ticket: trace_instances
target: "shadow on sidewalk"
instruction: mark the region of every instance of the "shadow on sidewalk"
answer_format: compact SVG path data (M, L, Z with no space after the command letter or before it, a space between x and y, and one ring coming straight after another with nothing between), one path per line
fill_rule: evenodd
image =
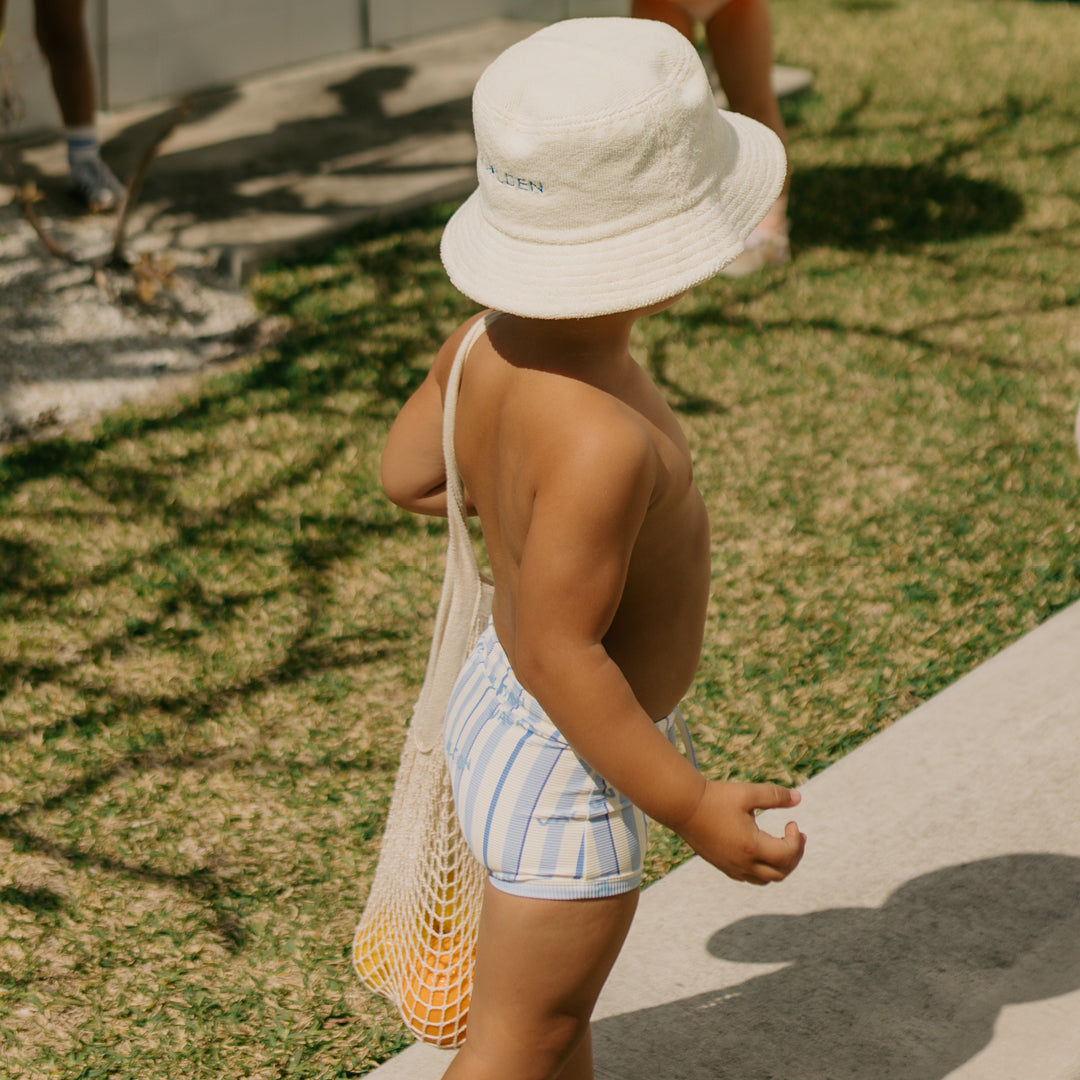
M1080 989L1080 858L1046 854L1025 854L994 858L929 873L902 885L881 908L843 908L793 916L765 915L744 919L715 933L707 945L711 955L729 961L784 964L783 968L726 989L595 1022L593 1030L597 1065L626 1080L666 1076L680 1080L774 1080L781 1077L820 1080L942 1080L989 1044L999 1012L1005 1005L1051 998Z
M471 136L471 97L462 95L399 112L388 110L384 102L403 89L416 74L412 65L398 63L364 67L333 83L296 82L298 99L309 104L311 115L277 119L264 130L237 130L226 116L253 92L231 84L192 95L185 108L174 104L128 124L103 143L104 155L119 176L126 180L143 151L168 128L220 122L221 136L177 151L166 144L151 167L142 188L140 206L155 208L150 222L139 222L142 231L155 229L157 215L186 216L205 224L261 214L323 214L338 209L352 209L363 188L348 188L349 199L330 193L317 200L295 188L298 179L333 178L344 181L432 172L451 166L473 167L471 154L449 162L438 153L429 161L407 159L417 145L455 133ZM49 175L35 163L34 153L56 141L54 132L0 144L4 160L0 178L21 184L33 181L46 196L52 209L77 214L66 175ZM329 111L324 98L337 102ZM283 107L276 101L269 112Z

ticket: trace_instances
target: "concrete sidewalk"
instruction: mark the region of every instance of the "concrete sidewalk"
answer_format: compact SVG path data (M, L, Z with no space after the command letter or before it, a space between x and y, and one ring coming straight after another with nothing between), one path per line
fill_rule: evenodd
M479 73L504 49L542 25L521 20L496 20L387 49L368 50L240 83L192 99L189 112L162 145L146 179L129 232L135 242L150 237L152 247L215 253L230 276L241 281L269 258L319 247L361 221L395 216L440 199L463 198L475 185L475 145L472 138L471 92ZM0 143L8 163L0 173L0 205L15 195L10 179L34 180L49 198L46 207L71 207L67 192L64 144L54 135ZM110 113L100 120L105 156L121 178L129 176L144 149L181 114L173 102ZM781 96L796 93L811 85L810 72L777 66L773 79Z
M762 815L763 826L778 834L793 815L810 837L804 862L787 882L761 889L734 884L697 858L645 891L630 936L599 1003L594 1026L596 1073L606 1080L1080 1080L1080 602L1067 609L809 782L797 813ZM451 1054L416 1044L371 1074L377 1080L436 1080Z

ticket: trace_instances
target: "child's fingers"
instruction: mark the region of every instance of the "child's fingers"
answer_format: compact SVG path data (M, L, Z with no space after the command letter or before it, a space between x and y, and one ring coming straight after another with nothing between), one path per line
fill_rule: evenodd
M800 793L777 785L709 782L694 814L681 833L697 853L734 880L761 885L784 879L798 865L803 853L805 838L794 822L789 823L782 838L774 836L755 825L754 811L796 805L800 800Z
M799 829L795 822L790 822L786 825L784 838L777 838L759 830L757 859L755 869L766 881L781 880L793 871L801 860L805 849L806 837Z
M761 810L792 807L801 802L801 793L797 790L770 783L746 784L745 795L747 808L751 810Z

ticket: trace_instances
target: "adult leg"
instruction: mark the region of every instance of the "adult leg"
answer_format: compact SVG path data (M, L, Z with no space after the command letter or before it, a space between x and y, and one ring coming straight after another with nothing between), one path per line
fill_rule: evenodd
M589 1022L595 1002L623 943L637 905L638 889L612 897L583 900L544 900L520 897L501 892L489 884L485 891L466 1043L452 1061L443 1080L593 1080Z
M124 188L102 160L95 127L96 104L97 100L94 69L85 16L85 0L35 0L35 28L38 41L49 67L56 99L66 128L69 167L77 195L92 211L112 209L121 200Z
M787 135L771 80L773 49L771 16L767 0L730 0L707 21L706 30L710 50L720 83L732 109L759 121L774 131L787 145Z
M772 29L768 0L718 0L713 4L693 2L685 8L675 0L632 0L631 15L668 23L694 43L695 13L706 19L706 34L714 67L730 108L766 125L778 135L786 148L787 136L771 81L772 61ZM747 239L745 251L719 272L727 276L741 276L790 259L786 210L790 178L789 173L777 202Z
M85 19L85 0L35 0L35 28L38 42L48 64L55 95L66 127L81 127L93 124L96 110L96 91L93 61Z
M710 15L706 23L706 34L715 69L731 109L751 117L771 128L787 146L786 132L771 81L773 52L771 16L767 0L726 0ZM695 18L675 0L632 0L631 16L666 22L693 43Z
M632 17L649 19L664 22L676 29L693 43L694 39L694 20L685 11L669 0L632 0L631 11Z
M773 55L772 26L768 0L730 0L707 21L706 32L713 61L722 88L732 109L762 123L776 133L787 149L787 134L771 79ZM738 276L789 260L787 209L790 180L789 169L780 197L748 239L745 252L721 272L729 276Z

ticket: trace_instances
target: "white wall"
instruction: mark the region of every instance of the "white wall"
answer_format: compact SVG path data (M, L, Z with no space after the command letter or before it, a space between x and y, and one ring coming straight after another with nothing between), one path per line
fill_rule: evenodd
M106 101L111 108L227 83L253 74L357 49L364 45L360 0L107 0Z
M630 0L88 0L88 18L97 60L101 107L112 109L228 84L250 75L393 42L500 16L547 22L574 16L626 14ZM0 53L0 78L7 74L25 104L25 113L15 133L59 126L59 118L43 61L33 39L32 0L8 0L8 34Z
M564 19L599 16L628 15L630 8L630 0L505 0L503 5L504 13L510 17L526 19L539 22L552 22Z
M371 45L380 46L412 37L460 26L501 15L504 4L501 0L368 0L368 13Z

